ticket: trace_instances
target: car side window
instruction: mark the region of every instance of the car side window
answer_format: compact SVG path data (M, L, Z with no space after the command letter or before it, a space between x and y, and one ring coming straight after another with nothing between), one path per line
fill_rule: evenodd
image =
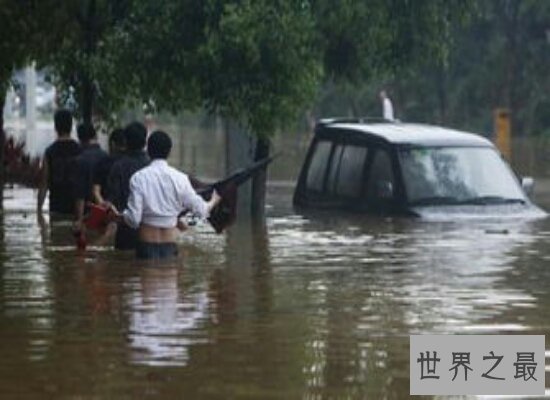
M318 141L316 144L309 166L306 179L306 185L307 189L315 191L322 191L326 169L331 151L332 143L327 141Z
M370 168L370 172L368 176L367 191L367 199L377 200L392 199L395 187L395 181L392 163L390 155L387 150L378 149L375 154Z
M337 182L336 180L336 194L347 197L358 197L361 191L363 179L364 166L367 154L367 148L365 147L347 145L342 152Z

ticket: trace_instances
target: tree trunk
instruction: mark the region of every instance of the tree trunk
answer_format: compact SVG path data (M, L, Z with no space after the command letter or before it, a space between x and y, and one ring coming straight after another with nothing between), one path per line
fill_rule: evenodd
M270 140L262 138L255 139L248 135L239 124L224 118L224 127L226 138L226 174L232 173L239 169L249 166L252 162L260 160L269 156L270 150ZM253 222L263 220L265 216L265 203L267 179L267 168L259 171L253 176L251 180L239 186L237 208L237 214L242 218L252 218Z
M251 214L254 220L260 220L265 218L265 203L267 183L267 166L254 175L252 182ZM263 138L259 138L256 142L254 157L254 161L259 161L269 156L270 150L270 143L268 139Z
M4 108L6 95L6 91L2 85L2 90L0 90L0 209L4 208L3 207L4 189L5 174L4 151L6 136L4 126Z
M238 123L230 119L224 119L225 141L225 153L226 174L230 174L249 165L253 160L253 143L252 139ZM238 187L237 215L241 218L249 218L251 211L251 182L249 181Z

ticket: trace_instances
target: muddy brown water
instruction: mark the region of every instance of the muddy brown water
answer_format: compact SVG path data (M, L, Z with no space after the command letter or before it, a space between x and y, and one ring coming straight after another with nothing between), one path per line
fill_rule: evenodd
M0 215L0 399L366 399L409 399L409 335L426 333L459 334L550 334L550 219L531 221L460 220L441 222L366 217L328 213L298 214L291 207L292 180L296 178L309 137L303 135L282 146L286 153L271 167L266 224L256 226L243 218L224 235L216 235L206 225L180 236L180 259L161 265L138 264L131 254L119 253L102 246L91 246L84 254L75 251L68 222L46 220L46 227L37 223L34 192L23 189L8 190L4 213ZM223 137L196 133L175 144L174 157L185 170L216 177L223 174ZM537 201L550 210L550 195L546 151L540 146L529 146L516 156L520 172L539 176Z
M265 225L255 225L243 220L224 235L216 235L205 225L181 236L179 260L156 266L137 263L131 255L93 246L81 254L74 249L68 222L50 221L42 229L35 219L33 192L22 189L9 190L5 213L0 217L0 395L1 399L32 398L97 399L151 398L174 399L401 399L409 397L408 336L417 333L550 334L550 221L482 221L421 222L417 220L372 218L333 214L299 215L291 207L291 187L273 184L268 194L268 215Z

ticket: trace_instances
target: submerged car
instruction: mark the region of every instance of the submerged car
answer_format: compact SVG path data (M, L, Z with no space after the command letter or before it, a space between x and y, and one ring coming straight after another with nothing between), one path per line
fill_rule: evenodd
M353 119L320 120L315 129L315 133L300 174L294 196L294 205L299 208L317 208L347 210L378 214L419 216L428 218L467 216L499 217L506 216L541 218L547 214L531 202L527 195L534 182L531 178L525 178L520 181L492 143L481 136L441 127L421 124Z

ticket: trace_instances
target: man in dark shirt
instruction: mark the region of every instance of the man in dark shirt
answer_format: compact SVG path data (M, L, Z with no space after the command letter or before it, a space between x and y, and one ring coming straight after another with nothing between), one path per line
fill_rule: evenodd
M81 231L87 202L93 200L92 190L94 173L98 165L108 158L107 154L99 145L97 141L97 135L94 127L89 124L80 124L77 129L78 138L82 146L82 151L75 161L74 186L76 210L75 231Z
M57 140L46 149L42 165L42 175L38 193L37 210L40 217L47 192L49 191L49 207L50 213L69 215L73 214L75 210L75 200L72 188L72 182L70 172L73 170L75 157L80 153L81 149L80 145L74 140L70 136L72 128L72 116L69 110L60 109L54 114L54 124L57 135Z
M93 193L94 201L98 204L103 204L108 196L107 193L107 179L113 164L123 156L126 150L126 140L124 130L119 128L113 130L109 138L109 156L100 163L98 165L94 173L93 186Z
M124 130L126 141L126 154L113 164L107 180L107 200L114 205L117 209L122 210L126 208L127 203L130 191L130 179L134 173L143 168L149 164L149 159L144 150L147 135L147 131L144 125L138 122L131 122ZM128 250L135 249L138 237L138 231L123 223L118 223L115 239L115 248L119 250Z

